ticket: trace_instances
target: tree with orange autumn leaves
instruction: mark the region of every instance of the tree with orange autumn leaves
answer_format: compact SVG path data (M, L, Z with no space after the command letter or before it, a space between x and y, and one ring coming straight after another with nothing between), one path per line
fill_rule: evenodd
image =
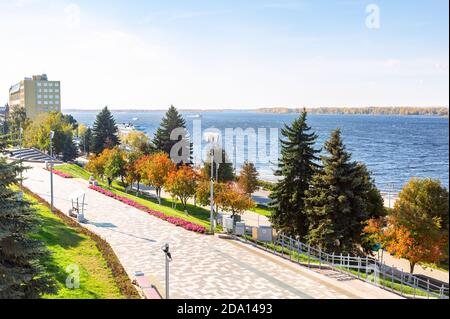
M412 178L404 187L391 213L385 223L381 219L368 221L367 225L363 231L373 239L383 244L384 248L395 257L408 259L410 266L410 272L413 273L415 265L422 262L438 264L439 262L448 258L448 251L449 221L448 217L449 211L448 201L449 199L449 193L437 180Z
M137 152L128 154L123 159L122 168L124 172L123 176L126 184L131 185L136 182L141 182L146 185L155 187L158 203L161 204L161 190L163 188L175 198L179 199L186 211L188 199L195 196L200 204L204 205L209 204L209 196L210 182L203 176L195 171L190 166L183 165L178 168L174 162L170 159L166 153L162 152L146 155ZM237 183L218 183L216 182L214 186L214 201L216 205L221 207L224 211L229 212L234 216L241 214L246 210L253 208L255 204L248 194L238 187ZM105 149L101 154L92 157L85 168L91 172L96 176L100 178L106 177L108 164L117 155L118 149Z
M98 178L103 179L106 177L108 182L108 186L111 186L112 181L118 177L121 177L123 183L126 172L125 168L126 164L126 155L124 151L117 147L115 147L111 149L105 148L100 154L92 156L86 166L87 170L92 173Z
M91 156L89 159L89 161L86 165L86 170L90 172L96 177L102 179L104 178L106 164L113 150L108 148L103 150L100 154Z
M245 211L250 209L256 206L255 202L246 194L233 183L228 183L223 186L217 194L216 200L219 206L225 211L231 213L233 217L241 214Z
M143 154L138 151L133 151L135 152L131 152L127 153L127 161L125 167L125 178L126 184L131 186L131 190L132 188L134 183L138 184L137 185L137 192L139 192L140 188L140 182L142 178L141 173L138 168L138 163Z
M159 204L161 204L161 190L165 184L168 177L170 173L176 171L176 166L166 153L162 152L160 152L153 154L144 156L137 161L135 167L140 173L142 178L141 179L144 184L155 187L156 192Z
M193 196L196 192L197 183L199 176L191 167L186 165L182 165L176 170L169 172L164 185L165 190L170 193L173 197L178 198L182 204L185 211L186 211L188 199Z

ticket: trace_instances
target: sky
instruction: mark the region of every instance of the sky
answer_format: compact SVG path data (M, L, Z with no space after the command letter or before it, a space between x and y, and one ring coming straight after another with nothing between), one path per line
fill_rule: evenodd
M7 103L10 86L31 75L46 73L50 80L61 80L62 108L97 109L106 105L113 109L165 109L170 103L179 108L228 108L346 106L449 106L449 4L448 0L232 0L206 0L126 1L0 0L0 104Z

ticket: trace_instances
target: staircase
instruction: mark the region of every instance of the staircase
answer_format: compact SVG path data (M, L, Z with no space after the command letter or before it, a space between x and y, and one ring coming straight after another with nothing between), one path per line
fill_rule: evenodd
M5 151L7 157L8 157L13 160L22 160L26 162L43 162L41 163L48 161L52 160L50 156L34 148L24 148L26 149L9 150ZM53 162L56 164L60 164L63 162L55 158L53 158Z

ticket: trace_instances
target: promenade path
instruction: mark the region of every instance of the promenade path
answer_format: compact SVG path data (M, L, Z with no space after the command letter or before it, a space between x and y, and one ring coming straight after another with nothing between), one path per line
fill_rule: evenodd
M228 299L251 298L399 298L398 296L358 280L339 281L290 263L277 256L270 255L232 240L221 239L217 236L210 236L198 234L185 230L89 189L86 181L79 179L65 179L54 175L55 207L66 213L70 207L69 195L83 189L86 193L87 209L85 215L88 221L85 226L108 241L130 277L138 270L148 274L161 293L164 293L164 257L161 248L165 242L170 244L173 260L170 265L170 298L224 298ZM32 168L25 173L24 185L49 202L49 173L43 169L43 165L35 163L26 164Z

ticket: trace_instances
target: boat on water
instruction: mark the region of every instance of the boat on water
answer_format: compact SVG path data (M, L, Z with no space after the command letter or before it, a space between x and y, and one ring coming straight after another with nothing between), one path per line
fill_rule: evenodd
M119 133L123 134L127 134L131 132L132 131L145 131L145 128L141 126L132 124L133 123L120 123L122 124L118 124L117 126Z
M132 131L136 130L136 127L131 123L120 123L122 124L118 124L117 127L120 134L127 134L131 132Z
M193 114L191 115L187 115L187 118L201 118L201 114Z

